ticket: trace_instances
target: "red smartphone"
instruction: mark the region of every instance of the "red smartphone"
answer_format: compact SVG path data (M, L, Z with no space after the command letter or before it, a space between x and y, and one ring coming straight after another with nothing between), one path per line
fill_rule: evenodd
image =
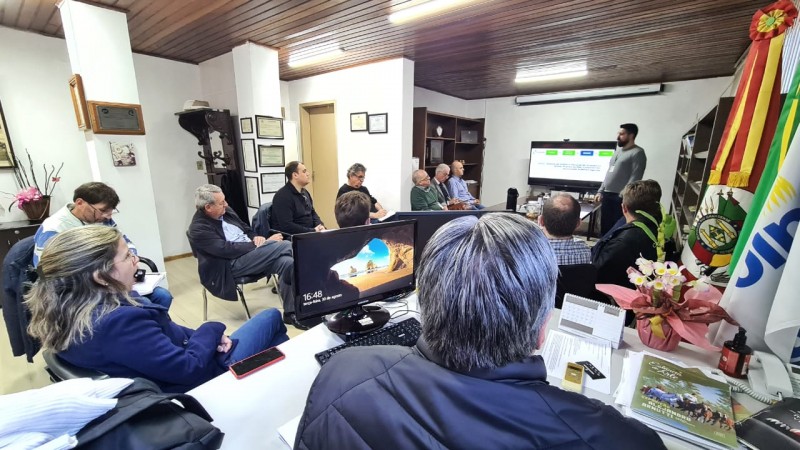
M273 347L232 364L229 369L238 380L258 370L268 366L285 358L285 356L277 347Z

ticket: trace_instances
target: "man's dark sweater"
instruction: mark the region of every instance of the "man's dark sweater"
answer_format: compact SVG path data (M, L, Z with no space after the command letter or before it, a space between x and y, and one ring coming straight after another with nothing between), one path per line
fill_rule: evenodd
M299 191L290 183L288 183L276 192L273 198L272 207L271 224L273 228L282 232L290 234L297 234L315 231L315 227L322 223L313 206L313 201L310 195L306 189Z

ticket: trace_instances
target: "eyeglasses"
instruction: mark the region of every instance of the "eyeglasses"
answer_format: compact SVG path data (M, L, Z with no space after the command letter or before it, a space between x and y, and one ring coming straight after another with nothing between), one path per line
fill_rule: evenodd
M137 256L133 251L129 249L127 252L126 256L121 260L117 261L114 262L114 264L125 262L127 262L129 259L134 258L134 260Z
M101 210L95 207L87 202L86 204L95 212L100 214L102 216L111 216L111 215L119 213L119 210L116 208L108 208Z
M361 176L356 175L352 175L350 176L359 179L357 180L364 181L365 177L365 175L359 175Z

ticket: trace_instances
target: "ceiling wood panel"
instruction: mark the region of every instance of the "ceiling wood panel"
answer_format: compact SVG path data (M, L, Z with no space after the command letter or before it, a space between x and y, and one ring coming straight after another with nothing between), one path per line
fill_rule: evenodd
M231 51L233 47L249 41L279 50L280 79L292 80L390 58L405 57L415 61L415 85L466 99L505 96L643 83L676 81L733 74L736 61L749 44L748 27L752 15L770 0L654 0L646 2L635 0L482 0L424 20L393 26L386 17L396 8L410 2L403 0L95 0L85 2L123 11L127 16L133 51L197 64ZM0 25L57 37L64 37L56 0L3 0L0 4ZM589 76L540 84L515 85L516 70L548 67L570 61L586 61ZM288 68L289 55L314 52L314 45L336 40L346 52L335 60L300 68Z

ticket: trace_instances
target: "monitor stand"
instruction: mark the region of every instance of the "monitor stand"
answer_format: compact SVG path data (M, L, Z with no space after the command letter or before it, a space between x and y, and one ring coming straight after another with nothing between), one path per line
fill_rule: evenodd
M366 333L380 328L388 322L391 314L381 306L373 305L368 305L348 309L331 315L325 316L324 323L331 332L342 335L349 336Z

